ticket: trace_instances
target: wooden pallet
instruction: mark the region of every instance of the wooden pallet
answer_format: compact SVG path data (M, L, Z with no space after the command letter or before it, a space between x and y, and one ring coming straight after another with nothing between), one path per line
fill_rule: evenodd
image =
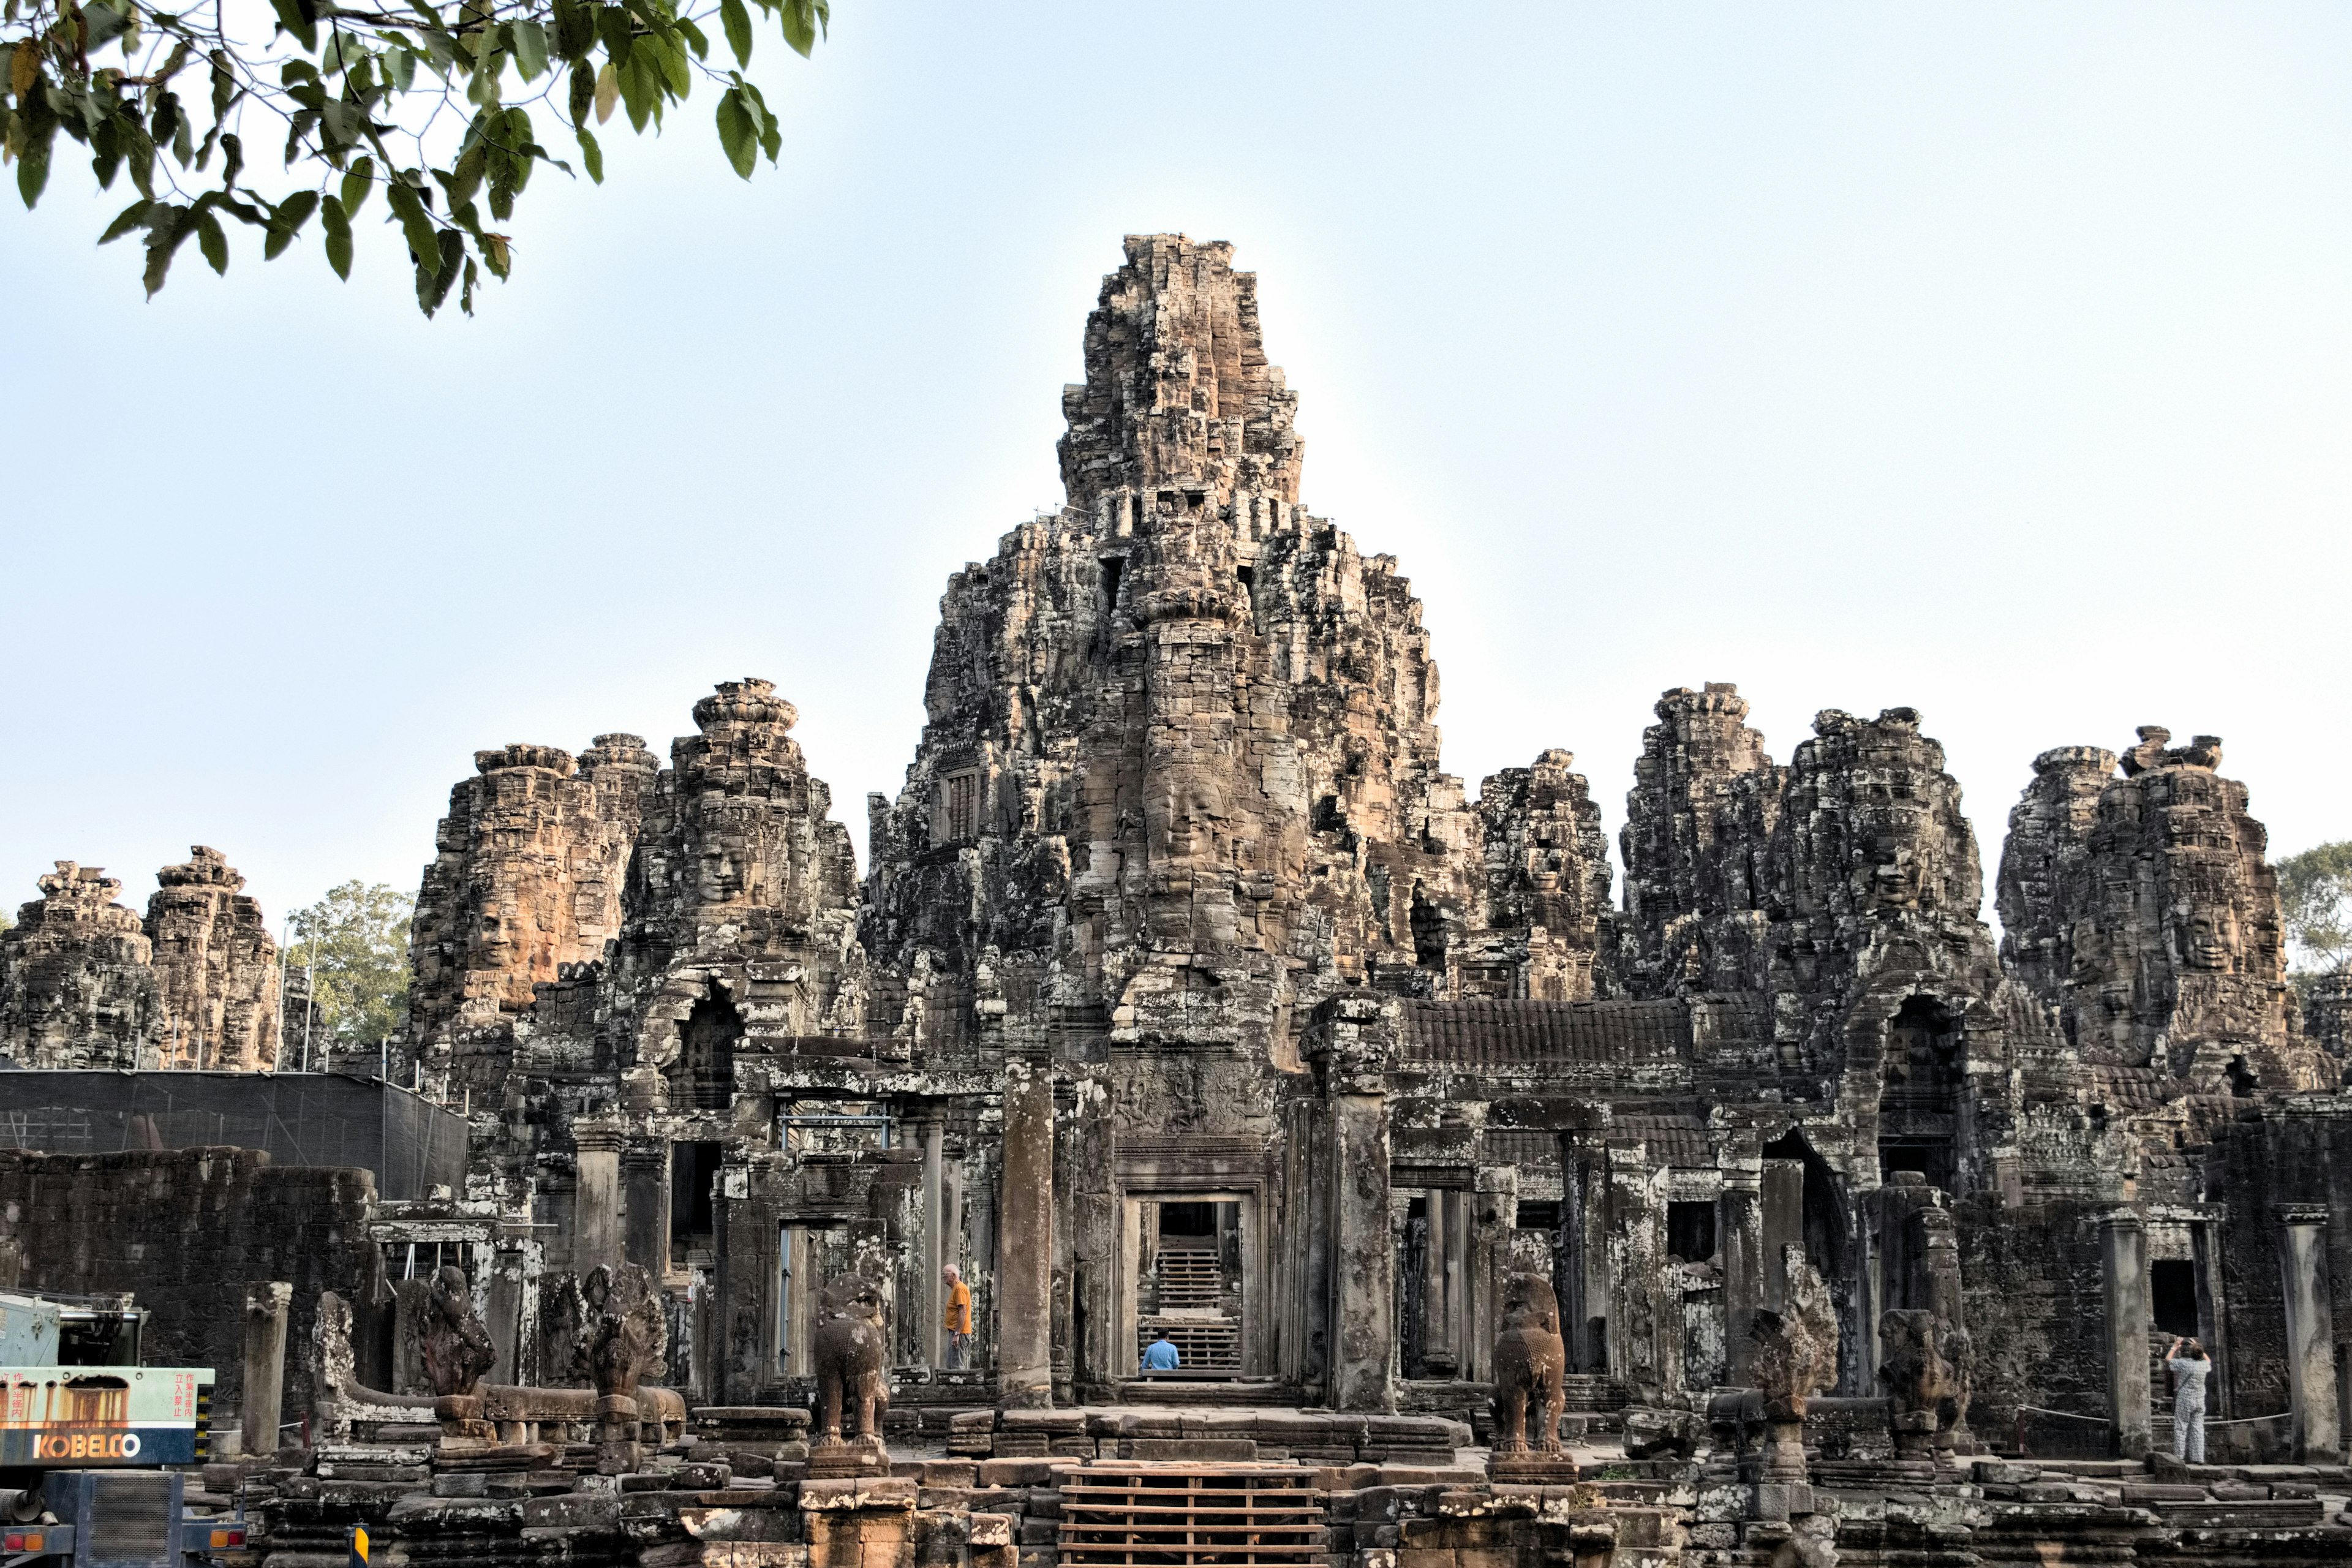
M1214 1564L1316 1565L1328 1548L1328 1515L1324 1495L1311 1486L1312 1471L1285 1465L1135 1465L1091 1467L1066 1473L1060 1492L1059 1562L1063 1568L1181 1568Z
M1162 1248L1157 1264L1160 1310L1216 1309L1220 1304L1223 1287L1223 1274L1218 1254L1210 1248Z
M1231 1373L1240 1369L1239 1321L1229 1318L1171 1318L1150 1316L1139 1319L1138 1330L1138 1356L1163 1331L1178 1349L1181 1370Z

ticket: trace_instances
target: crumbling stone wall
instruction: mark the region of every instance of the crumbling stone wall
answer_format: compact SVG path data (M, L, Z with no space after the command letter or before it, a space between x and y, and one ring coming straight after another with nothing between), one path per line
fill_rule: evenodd
M0 1049L24 1068L152 1067L163 1004L151 963L153 946L134 912L115 901L122 884L99 868L59 860L55 871L37 879L44 897L19 908L16 926L0 935Z
M79 1294L130 1292L152 1313L143 1353L148 1364L208 1366L214 1369L216 1409L236 1408L241 1386L247 1282L275 1279L293 1285L284 1419L296 1422L308 1407L310 1382L300 1372L299 1348L310 1343L318 1297L325 1289L353 1295L378 1279L382 1265L365 1233L375 1188L371 1172L352 1169L278 1167L260 1151L212 1148L89 1155L45 1155L0 1151L0 1236L22 1249L24 1287Z
M150 942L162 1004L158 1040L163 1066L238 1070L270 1070L276 1067L279 1042L278 950L257 900L240 892L245 881L216 848L192 846L190 861L158 871L159 890L151 897L143 929Z

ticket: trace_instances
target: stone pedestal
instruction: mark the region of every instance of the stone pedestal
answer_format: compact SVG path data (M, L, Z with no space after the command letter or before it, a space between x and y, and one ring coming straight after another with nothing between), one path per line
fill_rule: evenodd
M855 1477L880 1477L891 1474L891 1462L884 1441L877 1436L864 1436L835 1441L816 1440L808 1447L807 1473L809 1479L834 1479Z
M1495 1453L1490 1456L1488 1466L1489 1480L1497 1484L1561 1486L1575 1484L1580 1478L1579 1468L1574 1459L1561 1453Z
M257 1281L247 1283L242 1373L241 1436L244 1453L266 1458L278 1450L282 1411L283 1382L291 1285L285 1282Z

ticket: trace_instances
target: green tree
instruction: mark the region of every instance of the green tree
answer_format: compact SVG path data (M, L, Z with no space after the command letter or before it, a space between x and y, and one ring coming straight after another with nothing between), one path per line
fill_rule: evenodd
M348 279L354 259L354 224L375 205L405 244L420 309L431 316L456 289L469 315L481 270L506 279L516 245L504 227L538 164L572 171L546 143L572 143L583 172L601 184L604 156L593 128L621 110L639 134L686 99L698 76L718 89L717 124L725 156L747 180L759 155L778 161L782 131L746 70L756 41L752 6L804 58L829 26L829 0L251 0L231 17L229 0L160 6L150 0L0 0L0 162L14 161L18 193L29 209L43 193L62 136L87 148L100 188L126 175L138 197L106 227L100 243L142 235L147 295L161 289L174 256L191 237L215 273L229 266L228 223L258 231L264 258L279 257L317 218L329 266ZM734 64L714 61L706 24L716 23ZM282 174L259 174L283 135ZM111 48L122 63L95 64Z
M2352 840L2323 844L2275 862L2293 973L2300 980L2341 968L2352 958Z
M313 1049L323 1042L338 1051L373 1050L402 1026L408 982L408 944L413 900L385 885L364 886L355 879L331 889L316 906L292 914L287 961L289 973L308 973L315 963ZM299 1033L287 1043L299 1055ZM324 1058L314 1056L314 1065L325 1066Z

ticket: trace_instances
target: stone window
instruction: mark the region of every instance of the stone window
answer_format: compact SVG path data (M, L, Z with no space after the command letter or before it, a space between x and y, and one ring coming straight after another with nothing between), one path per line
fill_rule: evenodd
M977 770L967 770L949 775L943 782L941 841L953 842L975 837L979 830L980 776Z
M1667 1252L1689 1264L1712 1260L1716 1254L1716 1206L1711 1201L1675 1201L1667 1205Z

